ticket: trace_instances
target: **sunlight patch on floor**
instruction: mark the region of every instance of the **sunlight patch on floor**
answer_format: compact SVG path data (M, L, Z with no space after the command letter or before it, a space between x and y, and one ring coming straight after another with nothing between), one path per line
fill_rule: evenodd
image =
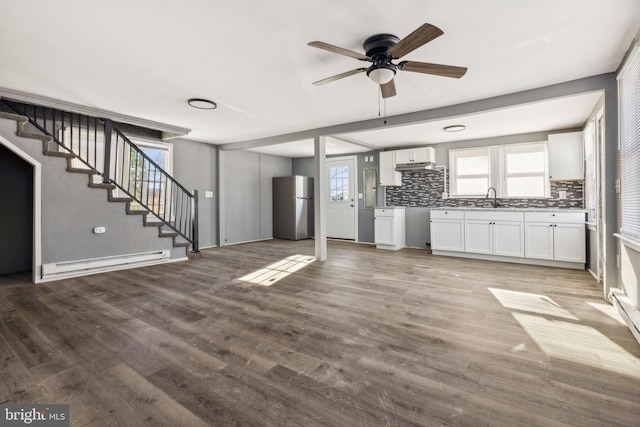
M543 295L528 293L507 290L494 288L488 288L497 300L506 308L514 309L536 313L542 315L549 315L557 317L561 317L567 319L580 320L547 296Z
M558 320L554 320L535 315L512 313L512 315L544 352L549 356L631 376L640 378L640 360L592 327L580 324Z
M609 316L621 324L626 326L625 322L616 309L616 308L609 304L603 303L599 303L587 302L588 305L596 309Z
M306 255L293 255L269 265L240 278L238 280L264 286L270 286L287 276L303 268L315 260L314 257Z

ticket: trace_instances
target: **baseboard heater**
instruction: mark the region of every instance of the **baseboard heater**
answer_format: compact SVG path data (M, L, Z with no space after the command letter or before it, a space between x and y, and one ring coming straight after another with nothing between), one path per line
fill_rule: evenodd
M612 303L631 331L636 340L640 343L640 312L638 309L622 290L618 289L612 289L609 295Z
M92 274L109 271L146 265L150 265L170 261L170 249L152 251L148 252L104 257L91 259L42 264L42 279L47 280L58 279Z

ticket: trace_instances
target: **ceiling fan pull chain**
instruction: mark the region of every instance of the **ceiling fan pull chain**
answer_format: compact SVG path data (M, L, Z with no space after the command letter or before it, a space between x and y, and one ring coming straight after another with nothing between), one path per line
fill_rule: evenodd
M379 85L377 85L376 90L377 90L378 98L378 117L382 116L381 115L381 92L379 88Z
M386 102L386 98L383 99L384 105L384 122L382 122L386 125L387 123L387 119L386 121L387 115Z

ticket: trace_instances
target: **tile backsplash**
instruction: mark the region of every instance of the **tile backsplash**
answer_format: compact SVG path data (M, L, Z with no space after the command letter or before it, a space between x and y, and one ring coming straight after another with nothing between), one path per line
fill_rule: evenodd
M386 187L386 205L391 206L420 207L491 207L491 201L484 198L453 198L443 199L441 194L445 191L444 184L444 171L439 169L414 172L402 172L402 187ZM498 198L499 207L530 208L584 208L583 198L584 186L584 181L553 181L551 185L551 197L546 199L504 199ZM559 191L566 191L566 199L559 199Z

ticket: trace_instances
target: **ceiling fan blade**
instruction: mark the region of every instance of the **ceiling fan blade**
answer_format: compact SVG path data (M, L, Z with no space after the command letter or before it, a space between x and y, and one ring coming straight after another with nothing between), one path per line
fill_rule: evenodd
M344 78L364 72L368 69L364 68L361 68L353 70L329 77L312 83L315 85L322 85L339 80Z
M442 35L443 31L437 27L427 23L425 23L417 29L396 44L388 50L388 54L395 58L400 58L429 42Z
M395 86L394 79L393 79L388 82L388 83L380 85L381 93L382 93L382 97L386 99L397 95Z
M370 61L370 58L362 54L346 49L329 44L323 42L317 41L308 43L308 46L314 47L325 50L331 52L347 56L360 60L366 61Z
M404 61L397 65L400 70L435 75L454 78L461 78L467 71L467 67L462 67L428 63L409 61Z

